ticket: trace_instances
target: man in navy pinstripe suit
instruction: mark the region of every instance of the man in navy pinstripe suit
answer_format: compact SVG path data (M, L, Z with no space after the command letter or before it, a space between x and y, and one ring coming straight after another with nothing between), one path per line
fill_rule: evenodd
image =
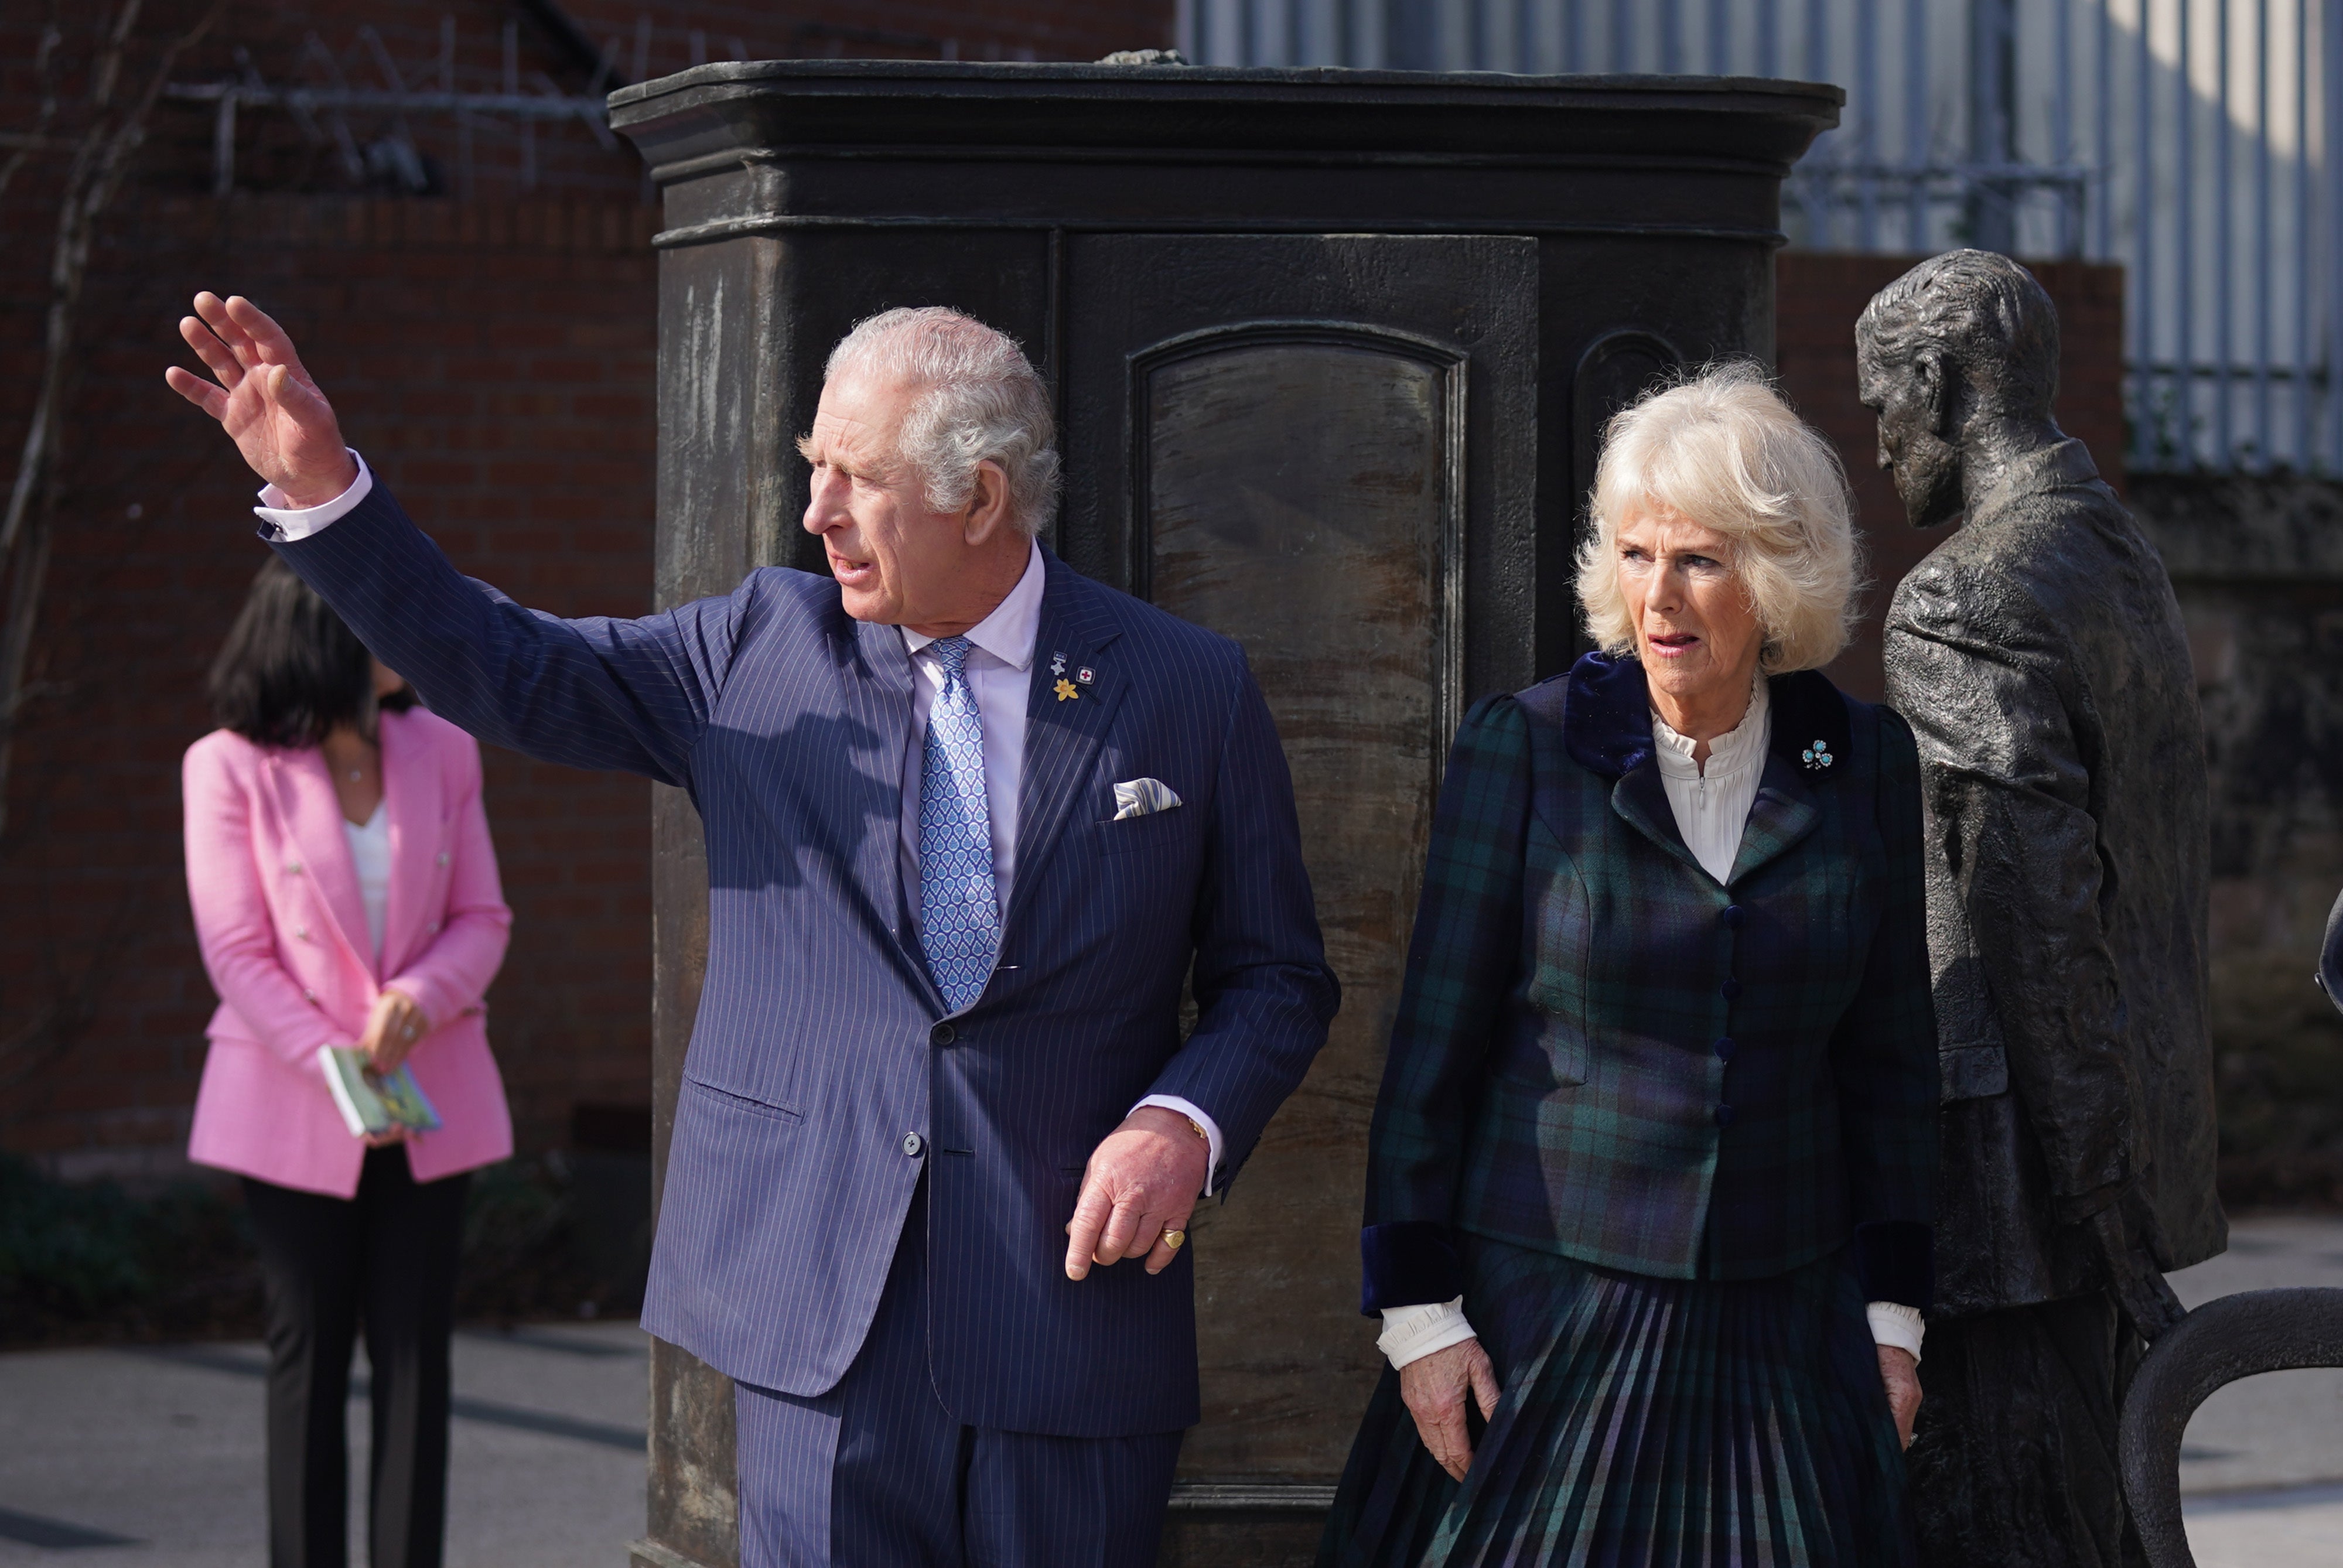
M625 769L689 790L704 819L710 884L708 973L677 1110L645 1324L737 1380L745 1564L1151 1563L1182 1431L1198 1418L1192 1274L1180 1245L1197 1199L1224 1186L1322 1044L1339 998L1315 923L1286 767L1265 705L1236 646L1072 573L1033 538L1054 499L1057 465L1046 389L1011 341L957 312L895 311L863 324L838 347L805 453L814 469L805 528L823 538L832 577L761 569L732 593L638 620L547 617L459 576L358 460L281 329L249 302L201 294L181 330L216 381L173 367L171 385L221 422L263 479L263 535L438 712L493 742L576 767ZM1178 1021L1184 982L1198 1013L1184 1040Z

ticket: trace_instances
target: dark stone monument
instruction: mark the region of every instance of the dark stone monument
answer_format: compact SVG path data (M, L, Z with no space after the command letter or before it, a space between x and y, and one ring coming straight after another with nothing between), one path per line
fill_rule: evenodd
M1843 101L1837 88L1765 81L880 62L714 64L613 95L613 125L641 146L662 193L658 600L725 592L752 566L822 566L799 523L808 480L790 443L810 422L829 349L856 320L894 305L956 306L1016 336L1055 385L1064 435L1065 504L1047 539L1077 568L1242 641L1269 696L1292 761L1322 921L1346 996L1331 1043L1222 1205L1194 1221L1205 1418L1186 1442L1164 1560L1226 1564L1306 1563L1376 1369L1373 1326L1359 1318L1356 1250L1364 1146L1442 759L1468 700L1564 668L1577 648L1570 577L1574 526L1602 421L1655 377L1720 354L1771 355L1779 180ZM643 1568L733 1563L729 1386L681 1352L659 1345L653 1359L650 1533L633 1552ZM707 941L698 822L679 794L656 800L658 1160L662 1158Z
M2206 999L2210 841L2204 733L2182 617L2159 557L2053 412L2059 359L2056 308L2026 269L1998 254L1962 249L1923 262L1873 299L1856 329L1862 389L1911 523L1961 525L1897 586L1885 628L1887 699L1916 731L1927 813L1928 920L1943 1075L1936 1294L1921 1374L1926 1397L1909 1458L1923 1561L1940 1566L2131 1562L2117 1455L2118 1401L2144 1348L2182 1317L2163 1274L2220 1252L2227 1229L2216 1191L2212 1053Z

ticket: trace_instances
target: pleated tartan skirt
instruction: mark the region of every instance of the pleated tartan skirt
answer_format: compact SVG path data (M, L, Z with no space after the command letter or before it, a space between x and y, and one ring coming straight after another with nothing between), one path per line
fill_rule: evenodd
M1453 1483L1424 1449L1387 1368L1353 1446L1320 1552L1320 1568L1455 1568L1556 1563L1592 1568L1906 1568L1916 1560L1905 1496L1905 1463L1881 1383L1858 1283L1842 1254L1765 1281L1664 1281L1596 1268L1563 1257L1466 1238L1467 1309L1503 1389L1463 1483Z

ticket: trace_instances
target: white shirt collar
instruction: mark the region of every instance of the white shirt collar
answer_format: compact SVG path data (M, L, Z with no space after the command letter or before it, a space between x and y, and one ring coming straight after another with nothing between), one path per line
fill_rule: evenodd
M1655 757L1664 776L1688 779L1705 778L1712 781L1733 777L1752 767L1760 766L1770 737L1768 683L1761 673L1755 680L1750 702L1735 729L1709 741L1710 754L1704 769L1693 759L1696 741L1674 730L1655 710L1653 715Z
M965 634L975 647L1021 671L1030 668L1037 642L1040 614L1046 584L1046 568L1038 540L1031 543L1028 566L1016 585L992 612ZM935 639L905 628L900 628L909 651L915 655Z

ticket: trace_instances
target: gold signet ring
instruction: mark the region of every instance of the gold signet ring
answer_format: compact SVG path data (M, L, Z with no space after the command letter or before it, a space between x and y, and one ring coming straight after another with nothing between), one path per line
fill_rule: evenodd
M1169 1249L1175 1251L1184 1244L1186 1234L1183 1230L1174 1229L1167 1229L1161 1234L1162 1242Z

